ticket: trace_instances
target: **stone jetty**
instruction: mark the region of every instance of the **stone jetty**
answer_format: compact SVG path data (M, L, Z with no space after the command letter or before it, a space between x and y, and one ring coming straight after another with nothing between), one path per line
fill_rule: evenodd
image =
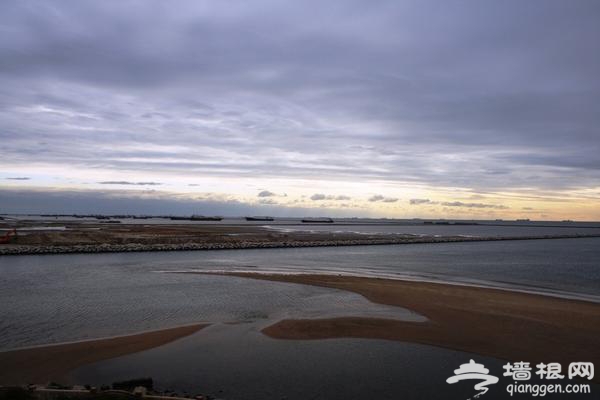
M0 255L62 254L69 253L96 253L174 251L222 250L243 249L288 248L313 247L355 246L376 245L391 245L425 243L444 243L521 240L566 239L600 237L598 234L548 235L526 236L507 236L503 237L495 236L483 237L461 236L426 236L401 234L403 235L383 235L375 237L371 236L364 238L359 237L350 239L315 238L314 240L276 240L264 241L244 240L229 242L212 242L160 243L145 244L141 243L113 244L115 243L93 244L51 245L24 245L12 244L0 246Z

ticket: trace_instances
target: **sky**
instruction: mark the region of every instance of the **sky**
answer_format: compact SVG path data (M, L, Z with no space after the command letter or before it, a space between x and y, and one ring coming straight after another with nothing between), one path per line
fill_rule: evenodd
M0 3L0 213L132 213L232 215L347 216L402 218L527 218L538 220L600 220L600 2L575 0L437 1L165 1L4 1Z

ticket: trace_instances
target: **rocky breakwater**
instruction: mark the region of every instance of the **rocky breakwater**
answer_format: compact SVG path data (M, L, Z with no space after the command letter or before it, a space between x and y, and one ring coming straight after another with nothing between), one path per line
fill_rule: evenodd
M249 239L236 241L219 242L158 243L146 244L138 243L116 244L105 243L101 244L44 245L24 245L12 244L0 246L0 255L62 254L69 253L96 253L121 252L182 251L236 249L285 248L339 246L388 245L423 243L438 243L521 240L558 239L596 237L600 237L600 234L554 235L497 237L499 236L481 237L453 236L426 236L401 234L403 235L387 235L339 239L325 238L316 238L312 240L253 240Z

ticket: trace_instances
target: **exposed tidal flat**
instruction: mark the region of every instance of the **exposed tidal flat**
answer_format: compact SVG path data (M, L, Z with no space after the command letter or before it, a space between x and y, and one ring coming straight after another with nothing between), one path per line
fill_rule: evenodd
M346 398L393 398L401 393L410 398L426 398L443 388L445 375L466 359L473 358L500 372L503 360L525 359L533 362L546 361L550 353L553 361L567 363L574 359L598 361L600 308L598 304L490 289L385 279L326 275L230 273L223 278L256 280L311 290L317 287L359 293L374 304L382 304L415 310L419 314L353 315L353 307L346 309L347 315L328 315L325 308L322 315L300 318L294 313L272 317L256 315L244 322L183 327L184 331L167 330L114 339L92 341L0 353L0 381L8 376L15 380L21 375L15 366L27 366L31 361L31 371L43 378L55 377L98 385L136 375L153 376L162 388L201 392L225 398ZM467 393L464 387L447 389L454 394ZM503 392L494 394L490 398L504 398ZM597 391L597 379L590 385ZM57 375L66 369L70 371L67 375Z
M0 352L0 359L2 363L0 370L0 384L9 385L39 382L59 381L65 378L65 374L79 366L138 352L160 346L191 334L205 327L205 323L124 336L35 347L10 351Z
M555 361L576 355L583 360L597 361L599 277L598 264L599 238L472 242L391 246L361 246L191 252L36 255L0 257L0 314L0 356L33 350L40 358L52 344L137 334L142 331L160 332L172 327L202 324L204 328L148 348L122 352L118 358L107 356L71 365L63 375L64 382L100 384L143 376L152 376L160 388L205 393L221 398L351 398L433 398L438 392L457 393L444 381L458 366L473 357L501 376L503 360L517 358L534 362L546 354ZM64 344L60 356L72 360L70 344ZM16 369L3 362L0 375ZM513 290L550 294L544 297ZM506 398L490 392L488 398ZM462 398L473 395L466 389Z

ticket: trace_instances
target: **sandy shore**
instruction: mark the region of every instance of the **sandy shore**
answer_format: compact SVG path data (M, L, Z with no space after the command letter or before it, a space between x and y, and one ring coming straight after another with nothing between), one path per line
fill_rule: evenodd
M339 338L373 338L423 344L458 350L514 361L543 362L560 362L566 367L572 361L590 361L600 365L600 304L503 290L444 284L361 277L325 275L296 275L241 273L224 273L229 275L247 278L312 285L351 291L362 295L372 302L403 307L428 317L428 322L413 322L376 318L350 317L319 319L290 319L280 321L263 329L263 333L271 338L297 340ZM114 338L33 348L0 353L0 384L11 384L46 381L64 378L67 372L79 366L157 347L198 331L206 325L198 324L189 326ZM599 375L593 381L600 382Z
M431 345L474 353L513 361L548 362L560 362L566 366L573 361L590 361L600 365L600 304L502 290L435 283L412 282L396 280L346 276L234 273L230 275L250 278L312 285L347 290L357 293L376 303L405 307L426 316L430 321L422 323L373 318L350 318L283 320L264 329L263 333L273 338L285 339L368 338L393 340ZM600 377L596 376L593 381L600 382Z
M65 376L69 371L83 365L142 351L160 346L192 334L205 327L206 323L186 326L125 336L55 345L45 346L4 352L0 352L0 385L9 385L33 383L43 383L54 380L64 382Z

